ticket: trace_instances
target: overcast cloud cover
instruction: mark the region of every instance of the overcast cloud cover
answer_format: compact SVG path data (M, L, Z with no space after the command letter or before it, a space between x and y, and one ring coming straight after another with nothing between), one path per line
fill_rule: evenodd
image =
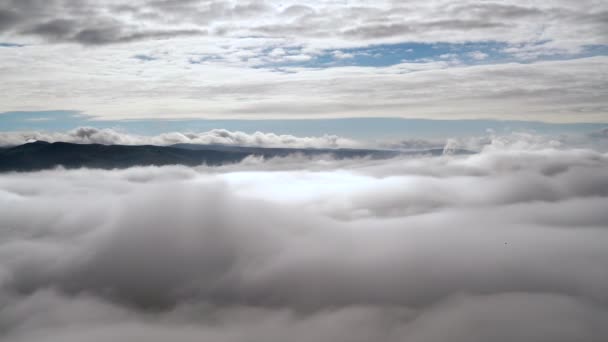
M603 0L507 1L394 1L388 0L320 1L137 0L126 4L122 1L54 0L0 0L0 69L2 73L0 112L23 110L77 110L100 119L197 118L291 118L394 117L447 119L480 118L531 120L554 122L606 122L608 65L608 4Z
M507 145L497 142L487 145L480 154L465 156L420 157L380 161L285 158L266 160L251 158L240 164L217 167L148 167L109 171L82 169L3 174L0 179L0 334L2 341L255 341L564 341L604 341L608 335L608 274L606 270L608 234L608 155L589 149L556 149L549 145L524 143Z

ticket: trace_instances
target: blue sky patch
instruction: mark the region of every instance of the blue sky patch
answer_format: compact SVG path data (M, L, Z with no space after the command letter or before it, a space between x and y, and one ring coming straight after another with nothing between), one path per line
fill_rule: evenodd
M259 66L265 68L297 67L320 68L347 66L384 67L404 63L417 63L439 61L446 61L465 64L479 64L504 60L508 57L503 51L507 45L503 43L491 42L478 43L451 44L445 43L430 44L424 43L406 43L378 45L360 48L338 49L325 50L322 54L314 55L308 60L296 60L299 56L303 55L301 47L286 49L286 55L277 63L270 63ZM274 49L270 48L263 52L269 56Z
M287 67L323 68L344 66L383 67L404 63L418 63L444 61L457 64L472 65L495 63L520 62L532 62L542 60L559 60L604 55L608 55L608 45L586 45L580 53L568 53L564 51L556 51L549 49L543 50L543 45L550 42L546 41L526 45L536 52L525 55L514 53L514 48L521 48L525 46L514 47L502 42L485 42L454 44L450 43L407 43L378 45L360 48L334 49L325 50L322 54L310 55L307 60L302 47L296 47L284 48L285 54L279 57L279 62L270 62L261 64L255 67L280 70ZM271 57L276 48L266 48L259 57Z
M158 120L106 120L100 121L75 111L41 111L39 112L12 112L0 113L0 131L57 131L61 132L84 126L100 128L110 128L135 134L152 135L169 132L203 132L218 128L249 133L258 131L301 136L321 136L325 134L337 135L357 139L396 139L419 138L436 139L484 135L491 129L498 133L525 132L554 135L561 134L584 134L604 129L607 124L597 123L557 124L523 121L477 120L439 120L388 118L307 119L287 120L218 120L196 119Z
M0 42L0 47L8 47L6 48L15 47L23 47L26 45L21 44L6 42Z
M423 62L449 60L458 60L465 63L472 63L484 60L493 60L503 57L500 52L504 45L499 43L490 42L486 43L449 44L445 43L434 44L416 43L406 43L390 45L381 45L363 48L346 49L330 51L326 54L320 56L316 61L319 65L352 65L377 67L388 66L408 62ZM474 53L479 57L473 57Z

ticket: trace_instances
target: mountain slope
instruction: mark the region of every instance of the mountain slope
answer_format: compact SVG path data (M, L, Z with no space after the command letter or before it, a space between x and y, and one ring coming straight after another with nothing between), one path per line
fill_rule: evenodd
M179 165L194 166L203 164L210 165L219 165L239 162L251 155L261 156L267 158L287 156L291 154L299 154L311 157L322 155L328 155L337 159L366 157L376 159L384 159L409 154L417 154L440 155L443 151L439 149L413 152L404 152L388 150L346 149L307 149L275 148L211 145L197 145L181 144L170 146L160 146L144 145L138 146L87 144L78 144L58 142L52 143L38 141L10 148L0 149L0 172L13 171L32 171L52 168L60 165L66 168L78 168L82 167L107 169L154 165L158 166L167 165Z
M59 165L68 168L76 168L83 167L108 169L117 168L125 168L140 165L187 165L191 166L203 164L217 165L227 163L239 162L250 154L240 152L227 152L210 150L204 151L195 151L170 147L152 146L148 145L136 146L87 144L55 143L36 142L26 144L0 151L0 171L28 171L52 168Z

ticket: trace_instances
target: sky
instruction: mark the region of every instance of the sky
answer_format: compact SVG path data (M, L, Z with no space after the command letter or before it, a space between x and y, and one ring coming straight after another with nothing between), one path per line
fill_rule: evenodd
M0 131L28 130L67 130L77 128L68 112L80 116L82 126L122 128L138 134L157 134L163 129L183 132L217 129L315 135L336 134L359 139L366 125L382 127L372 137L383 138L383 132L403 126L401 134L410 136L420 128L419 120L468 120L454 126L453 135L477 133L479 124L486 129L501 130L504 126L488 123L496 120L564 124L597 124L588 131L597 131L608 123L608 5L603 0L509 1L336 1L292 1L138 0L126 4L122 1L52 0L0 0ZM366 118L366 124L352 124L351 118ZM343 119L333 126L325 124Z

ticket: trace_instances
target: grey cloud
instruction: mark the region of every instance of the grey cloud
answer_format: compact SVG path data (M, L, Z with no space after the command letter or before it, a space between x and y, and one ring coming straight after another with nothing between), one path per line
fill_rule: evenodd
M376 25L364 26L346 30L344 33L347 36L351 36L362 37L367 39L376 38L388 37L406 33L410 33L415 32L415 29L411 26L407 24L382 24Z
M84 169L5 174L0 177L0 242L0 337L9 342L44 339L51 341L109 340L190 341L205 339L217 341L443 341L602 341L608 332L608 276L605 271L608 217L604 209L608 200L607 155L591 150L557 150L550 147L528 148L495 144L477 155L412 158L378 161L280 160L215 168L152 167L110 171Z
M237 16L242 16L247 17L269 11L272 8L263 1L255 1L257 2L253 2L243 5L236 5L233 9L233 13Z
M90 28L84 29L75 34L73 38L74 40L84 44L108 44L106 43L122 40L120 37L120 32L119 28L115 27L108 27L104 28Z
M207 32L203 30L167 30L165 31L159 30L128 33L124 34L120 32L115 28L110 28L104 29L86 29L79 32L72 38L76 41L82 44L89 45L94 45L116 43L123 43L142 40L155 39L165 39L174 37L185 36L206 35Z
M186 7L190 7L195 6L202 2L199 0L154 0L148 2L149 6L161 8L165 9ZM204 4L214 3L217 1L203 1Z
M152 30L148 29L144 30L135 28L130 24L104 14L104 7L88 1L77 1L21 2L9 2L5 6L15 9L11 20L2 20L2 15L0 14L0 22L7 22L4 29L14 31L21 34L38 36L51 41L66 42L74 42L86 45L95 45L130 42L134 41L159 38L168 38L189 35L206 35L206 30L202 28L186 29L167 28ZM125 6L108 8L112 11L125 12ZM0 3L0 13L9 13L8 11L2 9L2 3Z
M208 19L241 18L245 18L271 11L272 7L267 2L262 0L242 1L235 3L224 1L176 0L162 0L160 1L151 1L144 4L142 8L149 8L163 11L167 15L171 15L178 14L183 15L194 22L205 23Z
M344 35L360 37L368 39L389 37L426 31L427 30L462 30L485 29L505 27L505 24L481 20L459 20L452 19L448 20L442 20L426 22L422 22L390 24L382 24L362 26L344 31Z
M475 29L503 28L508 26L506 24L500 23L484 20L466 20L451 19L447 20L443 20L433 21L427 23L423 23L422 26L428 28L435 28L443 30L466 30L464 31Z
M14 23L18 22L19 18L18 14L16 12L9 10L5 10L0 8L0 32L1 32L11 27Z
M49 24L48 29L52 31L59 29L62 20L73 20L67 17L74 15L84 15L93 16L97 12L87 1L73 0L59 0L39 1L27 0L23 1L17 0L2 0L0 3L0 11L11 11L20 20L14 20L8 28L12 31L27 31L38 26L44 27L45 24ZM58 23L50 24L54 22Z
M590 133L589 135L591 138L602 139L608 139L608 127L595 132Z
M22 315L32 315L12 340L23 341L29 338L41 338L53 342L125 340L148 341L174 341L185 342L205 340L223 341L308 341L312 338L316 341L399 341L409 337L418 341L434 341L447 339L458 342L471 341L508 341L515 339L530 341L569 341L580 338L589 342L599 341L606 332L602 325L605 321L605 313L599 308L569 297L522 294L509 294L497 298L478 296L462 297L443 303L430 313L408 324L404 322L411 316L411 312L394 308L380 308L361 306L328 311L313 315L300 315L292 312L245 308L225 309L215 313L207 307L182 309L166 316L145 318L134 316L129 312L89 298L66 299L52 292L45 292L39 294L22 308ZM92 327L94 331L87 329L62 330L53 325L53 320L39 313L51 312L57 320L75 321L84 326ZM555 325L533 325L537 317L555 316ZM198 320L205 325L194 326L188 323L188 314L196 317L198 308ZM503 315L498 315L494 313L497 306L503 307ZM529 309L521 313L523 307Z
M441 41L506 41L511 42L536 41L538 26L528 24L531 18L542 24L543 31L549 40L570 44L575 38L580 46L601 43L606 29L606 10L599 7L589 10L589 2L583 1L575 5L556 4L552 6L532 5L517 0L509 3L449 2L425 3L379 2L375 6L356 4L346 6L331 2L323 2L308 6L293 4L283 9L265 1L250 1L234 3L226 1L179 0L143 1L126 6L87 1L50 1L44 2L3 0L0 4L0 29L18 32L40 32L40 37L47 38L51 35L41 31L45 24L59 20L71 20L79 23L71 31L83 32L80 40L77 35L65 36L66 40L83 44L104 44L152 38L158 35L136 31L136 22L148 24L165 37L180 36L185 24L191 32L217 32L225 35L262 34L272 36L299 38L307 37L348 39L359 38L366 40L395 38L410 40L434 42ZM91 27L88 22L106 22L109 13L115 20L108 35L104 28ZM263 24L250 18L266 17ZM121 32L117 36L111 32Z
M77 23L72 20L60 19L56 19L51 21L39 24L23 32L29 34L35 34L43 36L49 38L57 40L63 39L67 37L72 34Z
M538 8L521 6L512 4L486 2L488 3L479 3L457 4L451 8L452 11L460 15L482 18L510 18L517 19L525 17L543 16L544 12Z
M181 36L206 35L206 31L200 30L150 30L138 32L123 32L121 27L108 23L100 23L96 26L83 28L84 24L71 20L59 19L37 25L27 29L22 33L29 34L38 35L54 41L70 41L77 42L84 45L98 45L114 43L123 43L141 40L152 39L163 39Z
M312 14L316 11L310 7L303 5L293 5L283 10L282 14L288 16L299 16L308 14Z
M547 25L559 29L560 23L566 21L578 22L582 26L589 28L598 20L590 18L582 19L587 16L601 16L600 12L589 13L584 8L576 9L556 6L548 8L527 6L516 2L509 4L467 2L455 4L447 2L434 5L406 4L394 1L390 8L376 7L356 7L324 9L323 11L307 12L306 16L290 23L269 25L253 28L257 31L269 34L278 34L282 32L292 35L317 36L337 33L347 38L377 39L396 38L437 42L451 40L438 34L444 32L464 40L478 40L466 32L476 32L475 36L492 36L488 40L501 40L507 37L525 27L525 21L532 17L545 21ZM342 19L341 21L329 20L332 16ZM593 32L596 37L600 32L594 27ZM529 32L530 39L535 33Z

